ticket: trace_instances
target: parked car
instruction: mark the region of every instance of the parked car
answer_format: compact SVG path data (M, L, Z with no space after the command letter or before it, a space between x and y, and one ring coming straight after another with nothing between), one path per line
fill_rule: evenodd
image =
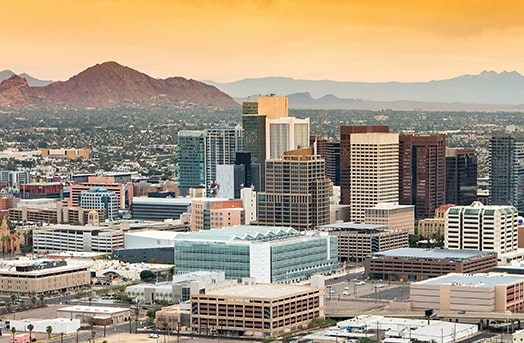
M364 281L360 281L355 284L358 286L365 285L365 282Z
M150 335L149 333L149 338L159 338L159 335L155 333L151 333Z
M352 294L348 291L343 291L343 293L341 293L345 296L348 296Z

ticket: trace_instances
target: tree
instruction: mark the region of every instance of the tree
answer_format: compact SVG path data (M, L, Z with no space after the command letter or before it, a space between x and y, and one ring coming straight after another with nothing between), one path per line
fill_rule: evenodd
M37 300L38 299L34 296L31 297L32 306L35 307L35 305Z
M48 340L50 340L52 331L52 329L53 331L52 326L50 326L50 325L46 327L46 331L48 336Z
M166 342L166 336L167 336L169 332L168 331L168 323L165 321L163 321L162 324L162 326L166 332L166 335L164 337L164 343Z
M45 296L42 292L39 296L40 304L42 307L45 306L45 300L44 302Z
M140 279L143 281L150 281L155 279L155 274L151 271L146 269L140 272Z
M15 341L14 338L15 335L17 330L16 329L15 327L11 327L12 339L13 343Z
M29 332L29 341L32 342L32 331L34 328L35 327L31 324L30 323L27 327L27 328Z

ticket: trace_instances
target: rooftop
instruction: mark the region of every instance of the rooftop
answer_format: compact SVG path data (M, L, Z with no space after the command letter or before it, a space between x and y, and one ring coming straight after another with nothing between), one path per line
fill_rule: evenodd
M206 294L211 296L238 297L265 299L270 299L289 296L294 294L308 292L313 289L308 285L270 284L254 284L252 285L236 285L220 288L216 288L209 290L206 289Z
M451 273L446 275L418 282L414 284L437 285L449 285L467 287L472 287L491 288L497 286L511 284L517 282L524 282L524 276L512 275L500 273L490 273L468 274Z
M134 197L133 199L133 203L140 204L140 203L145 204L164 204L183 205L187 205L187 206L191 205L191 198L158 198L138 197Z
M383 256L388 257L416 258L433 259L466 259L464 260L486 256L484 255L496 254L496 252L481 251L473 250L462 250L440 249L433 249L411 248L399 248L376 253L373 254L373 257Z
M252 225L239 225L231 227L227 227L219 229L206 230L195 232L180 233L176 238L177 241L209 241L220 242L243 241L258 241L265 240L269 241L298 236L301 234L294 229L290 227L258 226Z
M347 222L343 223L338 223L326 225L323 225L322 228L330 230L336 230L357 231L364 231L383 230L388 228L388 226L387 225L379 224L368 224L360 223Z

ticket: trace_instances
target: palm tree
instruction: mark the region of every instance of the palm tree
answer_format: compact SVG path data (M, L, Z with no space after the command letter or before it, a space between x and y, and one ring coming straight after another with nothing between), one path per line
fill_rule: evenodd
M52 326L48 326L47 325L46 330L48 336L48 340L50 340L52 331L52 329L53 331Z
M27 328L29 332L29 342L32 342L32 331L34 328L35 327L31 324L30 323L27 327Z
M14 337L16 333L16 331L17 331L15 327L11 327L11 331L13 338L12 336L13 343L14 341Z
M42 292L39 296L39 298L42 308L44 305L44 300L45 296Z
M35 307L35 305L37 300L38 299L34 296L31 297L32 306Z

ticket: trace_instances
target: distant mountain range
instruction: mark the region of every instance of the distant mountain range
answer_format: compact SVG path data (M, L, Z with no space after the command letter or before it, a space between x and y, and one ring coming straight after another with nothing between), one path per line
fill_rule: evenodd
M54 81L46 80L40 80L33 77L25 73L21 73L23 74L18 75L26 79L29 86L32 87L40 87L45 86L53 82ZM3 70L5 71L0 71L0 82L16 74L10 70Z
M452 79L423 82L406 83L396 82L373 83L359 82L341 82L325 80L313 81L279 77L255 78L245 79L228 83L219 83L207 80L202 82L212 85L239 100L258 94L265 95L269 94L288 95L291 107L303 107L307 105L324 108L346 108L360 105L366 107L372 106L380 107L389 104L388 108L395 108L399 105L403 106L412 104L421 107L430 102L432 107L459 107L467 107L471 104L478 104L480 108L491 107L481 105L497 105L496 108L505 107L512 108L516 105L524 104L524 76L516 72L503 72L485 71L477 75L463 75Z
M223 109L230 108L239 111L239 103L251 99L256 99L256 95L278 94L288 96L290 108L307 109L417 109L440 110L513 110L524 111L524 76L516 72L503 72L485 71L477 75L464 75L451 79L412 83L390 82L378 83L301 80L281 77L253 78L227 83L189 80L181 77L173 77L165 79L155 79L145 74L114 62L105 62L91 67L63 82L39 80L26 74L15 75L11 70L0 71L0 107L23 108L53 107L68 108L96 108L165 106L179 108L211 108Z
M173 77L165 79L155 79L145 74L114 62L105 62L91 67L65 81L60 81L37 87L30 85L27 79L17 75L12 75L0 83L0 107L23 108L84 108L143 107L162 106L178 108L234 108L239 110L239 104L228 95L214 87L195 80L190 80L180 77Z

